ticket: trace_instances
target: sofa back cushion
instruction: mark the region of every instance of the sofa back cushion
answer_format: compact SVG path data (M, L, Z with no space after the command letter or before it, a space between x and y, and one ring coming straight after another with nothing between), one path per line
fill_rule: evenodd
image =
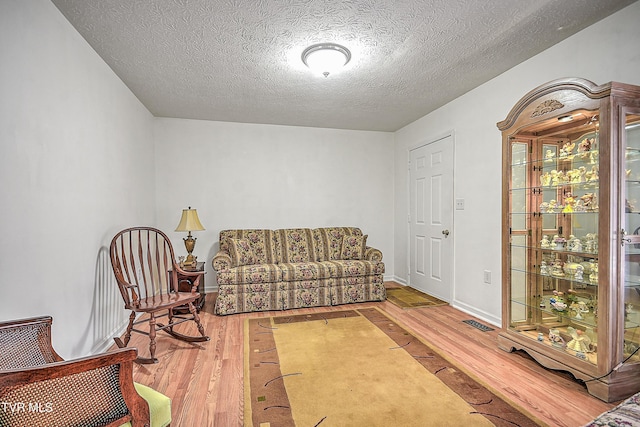
M316 242L316 261L330 261L343 259L341 257L343 245L343 238L346 236L363 236L362 231L356 227L327 227L325 228L318 228L313 230L314 237Z
M308 228L295 228L291 229L280 229L275 231L280 251L280 258L279 262L289 263L304 262L309 262L316 261L316 256L315 241L312 230Z
M232 266L236 267L256 264L256 258L253 250L248 239L227 239L226 243L228 246Z
M272 230L258 229L236 229L234 230L224 230L220 232L219 238L221 249L231 254L233 250L229 239L244 239L249 243L255 264L270 264L279 262L279 252L276 237Z
M341 254L341 260L360 260L364 259L364 255L366 250L366 241L368 236L366 235L364 236L344 236L343 239Z

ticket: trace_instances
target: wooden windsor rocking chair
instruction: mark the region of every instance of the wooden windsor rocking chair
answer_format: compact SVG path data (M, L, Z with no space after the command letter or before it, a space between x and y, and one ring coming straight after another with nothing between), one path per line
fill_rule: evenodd
M156 331L163 331L176 338L188 342L201 342L210 340L206 335L194 303L200 296L197 290L202 273L184 271L175 260L174 252L169 238L160 230L150 227L133 227L121 231L112 238L110 249L110 258L119 289L125 304L125 308L131 310L128 326L123 341L118 337L113 338L119 348L123 348L128 345L132 332L148 335L150 340L149 346L150 358L137 357L137 363L157 363L156 352ZM182 322L194 321L200 336L190 336L177 332L174 328ZM193 277L191 292L178 292L178 273L183 277ZM189 314L174 314L174 308L187 305ZM142 323L148 323L148 332L136 329L135 326ZM168 317L168 324L156 322L160 317ZM145 314L136 321L136 316L141 313Z

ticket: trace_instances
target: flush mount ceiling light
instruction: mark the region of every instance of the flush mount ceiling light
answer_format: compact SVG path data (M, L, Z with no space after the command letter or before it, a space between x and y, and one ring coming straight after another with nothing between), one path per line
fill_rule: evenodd
M302 53L302 61L313 71L320 73L326 77L330 74L337 71L349 62L351 58L351 52L345 47L335 43L319 43L307 47Z

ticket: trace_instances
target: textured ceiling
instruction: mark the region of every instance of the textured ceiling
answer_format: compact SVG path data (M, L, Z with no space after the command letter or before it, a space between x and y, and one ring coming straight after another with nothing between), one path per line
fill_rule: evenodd
M388 131L395 131L558 42L629 4L635 0L324 0L52 0L69 21L155 116L255 123ZM341 72L327 77L312 74L301 61L300 54L308 45L328 41L342 44L352 51L352 59Z

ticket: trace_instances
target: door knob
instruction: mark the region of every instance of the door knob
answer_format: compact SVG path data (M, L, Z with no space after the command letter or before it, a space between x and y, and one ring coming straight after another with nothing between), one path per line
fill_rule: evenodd
M449 230L444 230L443 229L442 234L446 236L444 237L448 237L449 233L450 234Z

